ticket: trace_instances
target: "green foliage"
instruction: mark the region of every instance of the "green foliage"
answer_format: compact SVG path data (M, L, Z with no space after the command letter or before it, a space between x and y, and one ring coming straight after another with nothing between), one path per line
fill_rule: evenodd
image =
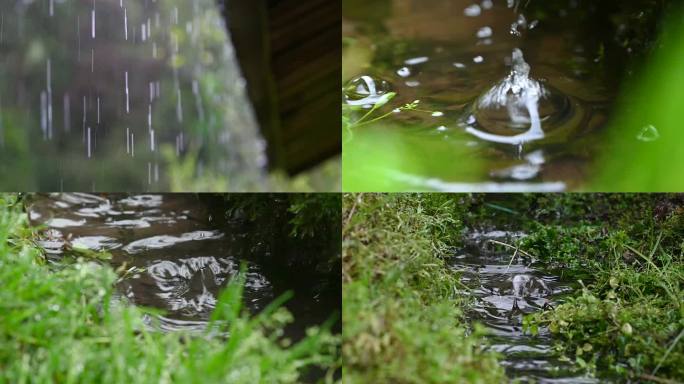
M482 331L478 326L470 330L462 313L468 299L458 293L456 289L462 289L457 275L448 269L445 258L449 250L458 243L461 236L462 224L458 219L468 208L468 196L430 194L350 194L343 197L343 358L344 362L343 381L347 383L385 382L402 383L442 383L465 382L481 383L502 382L504 373L492 353L482 351Z
M680 195L548 195L534 200L544 199L547 204L543 211L562 201L576 207L581 214L570 211L564 216L558 216L549 224L533 223L530 227L530 235L520 240L518 244L522 249L547 262L567 266L576 271L591 271L591 277L583 282L581 291L569 297L554 309L533 314L524 320L525 327L534 334L544 325L561 340L561 350L581 367L605 376L607 371L619 377L645 380L654 375L663 378L682 379L684 372L680 363L684 357L684 345L680 342L684 324L684 293L682 285L684 278L684 210ZM534 211L529 214L536 217L540 212Z
M681 22L683 12L673 11L657 49L637 83L628 85L609 131L610 145L598 161L600 170L591 189L605 191L669 191L676 192L684 190L684 177L681 171L681 166L684 162L684 153L680 146L684 136L681 126L684 113L681 107L681 101L684 96L684 74L677 65L684 60L684 26Z
M332 223L339 223L341 219L341 200L338 194L313 194L311 195L299 194L290 195L290 206L288 210L293 216L289 221L292 227L291 235L296 236L301 238L312 237L321 230L329 230Z
M124 382L137 383L195 382L224 383L292 383L301 381L303 372L314 365L329 369L328 381L332 381L332 370L338 367L337 352L338 341L325 328L311 328L304 339L294 344L283 337L283 327L293 318L281 305L282 297L253 318L241 309L244 275L233 280L221 295L207 330L198 334L189 334L180 332L164 333L151 330L146 323L154 320L154 312L129 305L113 294L117 275L107 266L81 260L73 264L44 265L39 251L32 242L32 232L28 225L27 217L15 207L16 195L0 196L0 279L3 285L0 298L0 382L23 383L63 382L68 383Z

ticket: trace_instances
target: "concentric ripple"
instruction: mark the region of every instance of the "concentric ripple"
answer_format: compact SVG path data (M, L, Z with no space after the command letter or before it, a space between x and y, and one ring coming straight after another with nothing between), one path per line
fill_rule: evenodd
M174 330L195 331L203 329L216 305L220 290L239 273L242 249L240 240L223 232L213 229L203 218L208 215L191 195L111 195L107 198L86 194L52 194L38 198L32 205L30 215L32 221L48 226L42 233L40 242L51 259L59 259L76 248L94 251L107 251L113 255L111 262L116 269L124 265L129 274L117 284L119 301L165 310L164 315L147 316L147 323L153 328L168 331ZM274 298L273 286L256 265L249 264L246 272L243 296L246 307L256 313Z
M472 320L483 323L489 330L488 338L492 349L504 355L501 362L510 377L526 382L550 383L554 382L575 383L596 383L595 379L576 375L568 364L560 360L554 353L553 338L547 329L542 328L536 337L522 331L522 316L542 309L548 305L557 305L558 298L574 289L574 282L564 280L547 270L540 264L528 257L524 259L517 257L511 260L512 252L503 251L496 242L510 243L525 235L521 232L496 231L484 232L473 231L467 239L465 249L454 256L453 269L460 271L462 282L471 289L466 291L476 299L470 314Z
M512 54L512 68L510 74L492 87L476 100L467 110L461 123L467 132L485 141L518 146L529 142L538 141L560 136L567 137L572 129L577 129L579 125L572 122L583 113L580 103L547 84L530 77L530 66L524 61L523 52L516 48Z

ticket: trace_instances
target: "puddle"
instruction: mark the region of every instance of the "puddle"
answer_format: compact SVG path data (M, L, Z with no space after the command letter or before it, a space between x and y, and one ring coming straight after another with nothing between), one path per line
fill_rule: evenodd
M373 117L391 113L375 122L367 116L359 130L373 137L390 136L410 147L419 148L392 162L360 165L349 172L375 174L380 167L395 189L446 191L466 191L473 190L560 191L581 187L591 173L590 164L601 151L603 129L618 91L618 71L607 71L598 59L599 43L596 38L588 38L589 30L600 27L573 22L587 6L570 0L558 6L557 13L538 18L539 10L520 1L383 0L369 4L353 0L345 0L343 31L345 37L343 103L360 110L350 113L352 121L361 118L385 93L397 93L383 112L376 112ZM404 164L410 156L432 158L418 165ZM377 145L374 159L394 158ZM355 139L350 134L344 145L354 154ZM469 171L467 159L482 165L482 170ZM455 152L461 156L454 164ZM387 152L397 147L387 146ZM412 103L413 107L401 108Z
M525 233L495 230L483 232L472 231L466 240L466 246L453 257L452 268L461 273L461 281L471 289L470 293L475 299L474 305L468 315L471 320L481 323L489 330L488 341L492 349L502 354L501 364L505 367L508 377L526 382L551 383L598 383L598 380L580 376L572 372L572 366L560 360L554 354L554 339L547 329L541 328L537 336L526 334L522 328L522 316L542 309L547 306L556 306L561 298L578 288L577 277L562 276L562 271L550 269L537 261L521 253L511 260L515 251L496 244L495 241L511 244Z
M73 193L34 196L30 209L32 223L45 225L42 246L46 249L50 260L60 260L64 254L65 245L97 251L104 250L112 254L111 263L113 267L138 268L117 285L118 296L138 305L162 309L166 313L159 317L159 327L164 330L199 330L204 328L215 306L219 291L238 273L241 263L247 261L248 265L243 302L252 313L257 313L279 295L294 288L286 283L304 278L291 271L278 273L264 265L249 261L254 259L254 253L270 251L262 244L271 240L255 238L253 226L243 220L235 219L220 230L211 224L213 214L197 195L170 194L166 195L98 195ZM285 331L292 337L297 338L304 334L305 328L325 321L335 309L325 299L309 292L295 289L295 297L286 305L293 313L296 322ZM280 275L287 273L287 280Z

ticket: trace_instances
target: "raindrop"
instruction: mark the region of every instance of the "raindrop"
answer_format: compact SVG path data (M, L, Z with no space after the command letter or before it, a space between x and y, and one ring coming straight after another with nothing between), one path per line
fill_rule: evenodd
M431 116L436 117L440 117L444 115L444 113L439 111L436 111L432 113Z
M63 99L63 105L64 127L64 131L66 132L70 132L71 130L71 115L70 98L69 94L64 94Z
M180 88L177 88L177 119L179 123L182 123L183 121L182 99Z
M483 39L481 38L486 38L491 37L493 33L492 29L488 26L487 26L480 28L477 32L477 37Z
M150 140L150 149L153 153L155 150L155 132L154 130L150 130L149 132Z
M481 63L485 60L484 59L483 57L478 55L479 56L474 57L473 60L474 63Z
M407 65L415 65L424 63L428 61L430 59L427 57L423 56L421 57L417 57L408 59L403 62Z
M455 68L462 69L466 68L465 64L459 62L455 62L454 64L453 62L453 65Z
M470 17L476 17L480 15L481 14L481 10L480 6L476 4L472 4L464 9L464 15Z
M411 72L409 68L407 67L403 67L398 70L397 69L397 74L402 77L407 77L411 75Z
M126 107L126 112L127 114L130 113L130 107L129 88L129 82L128 73L126 70L125 75L125 87Z
M89 126L87 129L87 154L88 158L91 158L92 153L91 150L91 129Z
M639 140L645 142L652 142L660 138L660 135L658 131L655 126L651 125L647 125L642 127L636 137Z

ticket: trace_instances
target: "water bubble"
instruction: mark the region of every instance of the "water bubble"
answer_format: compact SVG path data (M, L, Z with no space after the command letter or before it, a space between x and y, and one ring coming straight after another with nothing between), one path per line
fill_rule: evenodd
M474 63L480 63L484 62L484 58L483 57L478 55L479 56L474 57L473 60Z
M431 115L431 116L436 117L440 117L444 115L444 113L439 111L434 111Z
M483 0L481 3L481 7L486 10L488 10L492 8L493 6L493 2L490 0Z
M454 64L453 62L453 65L455 68L462 69L466 68L465 64L459 62L455 62Z
M480 6L476 4L472 4L464 9L464 15L470 17L476 17L480 15L481 13L481 8Z
M380 79L376 79L370 76L364 75L348 82L344 88L344 94L346 103L350 105L362 106L366 108L372 107L381 97L389 92L391 88L389 83L387 81Z
M642 127L636 137L639 140L645 142L652 142L660 138L660 135L658 131L655 126L651 125L647 125Z
M420 85L420 82L415 80L411 80L413 81L407 81L405 82L406 86L411 87L416 87Z

